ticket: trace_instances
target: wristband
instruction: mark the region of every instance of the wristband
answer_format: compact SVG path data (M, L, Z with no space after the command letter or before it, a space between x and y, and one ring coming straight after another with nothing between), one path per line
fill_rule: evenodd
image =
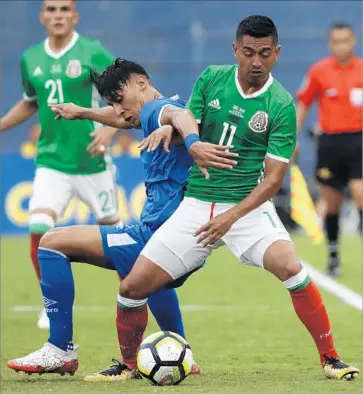
M190 134L185 138L184 143L188 151L189 151L190 148L193 143L200 141L199 135L197 134Z

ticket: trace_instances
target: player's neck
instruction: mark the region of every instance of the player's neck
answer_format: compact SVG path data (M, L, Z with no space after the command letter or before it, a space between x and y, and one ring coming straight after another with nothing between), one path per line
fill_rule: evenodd
M66 35L62 37L49 36L49 48L55 53L57 53L63 50L71 41L75 32L72 30Z
M238 81L241 87L244 94L246 95L250 95L262 89L263 87L267 82L269 78L269 74L267 74L266 78L263 80L258 84L252 84L246 79L241 78L240 74L239 76L238 74Z
M352 61L354 56L352 53L352 55L343 59L339 59L338 57L335 57L336 62L341 66L346 66L350 64Z

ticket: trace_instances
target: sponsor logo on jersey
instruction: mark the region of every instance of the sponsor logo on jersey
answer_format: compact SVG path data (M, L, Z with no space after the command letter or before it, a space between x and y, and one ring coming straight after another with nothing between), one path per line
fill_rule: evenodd
M43 74L43 72L39 66L37 66L34 71L33 74L33 76L39 76Z
M43 302L45 307L48 308L49 306L57 304L57 301L52 300L47 298L43 296Z
M62 72L62 65L60 64L53 64L51 68L51 73L56 74L58 74Z
M232 109L229 112L230 114L235 116L238 117L243 118L245 110L241 108L236 105L234 105Z
M266 112L262 111L257 111L252 117L248 123L249 126L251 130L257 133L259 133L263 132L267 130L268 122L268 115Z
M68 63L66 70L66 75L71 78L75 78L79 77L82 73L82 68L81 64L79 60L70 60Z
M327 97L333 97L337 96L338 92L337 93L337 89L333 88L330 88L326 90L325 93Z
M208 107L209 106L215 109L220 110L221 108L219 101L219 99L215 99L211 101L208 103Z

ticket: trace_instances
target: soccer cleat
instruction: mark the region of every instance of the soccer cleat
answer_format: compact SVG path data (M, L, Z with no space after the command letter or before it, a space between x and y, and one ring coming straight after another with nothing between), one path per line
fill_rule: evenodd
M102 381L106 382L119 381L131 380L136 379L141 379L141 376L136 368L131 370L124 364L115 359L111 359L115 364L99 372L87 375L83 380L90 382L98 382Z
M200 375L201 373L201 371L199 366L194 360L191 368L190 375Z
M78 368L78 357L77 352L78 346L74 344L72 349L65 351L47 342L42 348L24 357L8 361L7 366L17 372L21 371L29 374L36 373L40 374L47 373L57 373L61 375L68 373L73 376Z
M39 329L48 329L50 328L50 324L49 319L47 315L46 310L44 307L39 315L37 325Z
M359 369L355 367L347 365L339 359L335 357L326 358L323 365L324 372L326 377L330 379L341 380L353 380L357 377L359 373Z
M331 258L329 262L327 270L327 274L332 277L337 277L342 276L342 272L339 260L336 258Z

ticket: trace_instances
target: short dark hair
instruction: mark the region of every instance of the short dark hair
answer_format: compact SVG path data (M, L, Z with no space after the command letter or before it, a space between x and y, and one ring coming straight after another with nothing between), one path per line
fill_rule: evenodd
M347 29L354 33L354 31L351 25L345 22L339 21L341 22L336 22L331 25L329 29L329 33L330 32L333 30Z
M247 35L257 38L267 37L271 37L276 44L278 41L278 33L275 25L273 21L269 17L261 15L251 15L242 20L239 24L236 33L236 40L239 40L242 36Z
M149 79L150 78L145 69L139 64L135 62L131 61L125 59L117 58L113 64L109 66L101 73L96 70L90 70L90 77L91 81L94 85L102 97L114 101L118 96L115 92L127 83L130 79L133 74L142 75Z

